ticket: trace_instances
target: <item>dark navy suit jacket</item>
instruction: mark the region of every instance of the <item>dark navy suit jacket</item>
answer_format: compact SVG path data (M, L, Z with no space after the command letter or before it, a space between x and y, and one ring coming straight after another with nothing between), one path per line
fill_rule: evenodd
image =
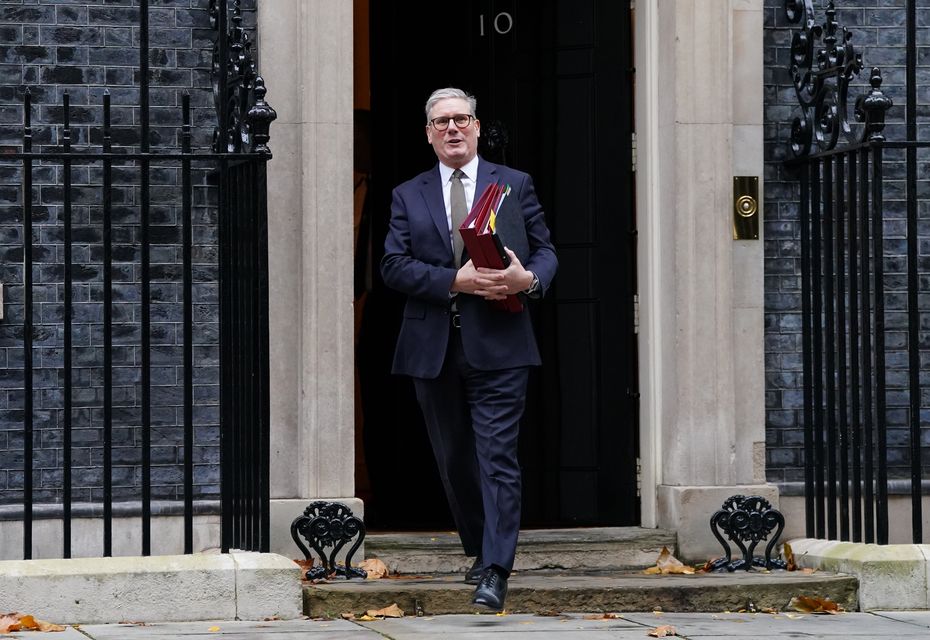
M444 360L450 332L450 288L456 275L439 169L438 165L399 186L393 191L392 214L381 269L386 285L408 295L392 368L393 373L422 378L438 377ZM461 334L465 358L471 367L481 370L501 369L541 364L528 310L516 313L499 310L478 295L458 294L456 304L461 317ZM501 181L510 185L524 216L529 253L522 265L538 277L542 293L547 290L557 270L557 259L530 176L525 173L480 159L475 198L492 182Z

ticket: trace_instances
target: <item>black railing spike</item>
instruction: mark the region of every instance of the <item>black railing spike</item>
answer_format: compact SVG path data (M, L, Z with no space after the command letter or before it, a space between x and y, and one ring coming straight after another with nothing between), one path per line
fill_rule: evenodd
M40 484L40 462L34 456L40 433L35 427L34 381L33 354L39 334L32 318L40 315L32 300L39 286L33 287L34 249L48 252L48 244L66 247L58 265L64 264L65 296L68 320L59 320L59 330L73 320L79 298L77 277L84 255L93 255L82 245L97 242L103 247L103 257L87 259L103 270L103 359L94 365L104 370L103 418L92 417L103 422L102 463L104 480L95 486L88 499L103 503L101 535L105 556L117 551L113 527L115 504L125 499L137 499L141 484L142 555L151 553L151 526L154 493L149 472L152 466L151 421L144 414L127 424L128 418L114 420L113 328L117 294L114 243L124 244L114 232L116 208L124 188L139 189L139 197L128 204L140 212L139 228L147 226L146 207L158 203L158 194L150 192L149 167L174 164L181 166L182 218L178 226L184 226L184 321L185 332L184 381L185 392L184 551L194 552L193 522L196 486L194 482L195 440L193 390L195 369L192 279L198 276L193 270L191 217L194 201L203 195L202 183L192 187L191 164L209 165L220 173L217 201L196 202L216 207L219 233L216 283L220 285L219 313L220 337L218 341L220 377L232 386L220 389L220 497L223 503L221 548L229 549L231 531L236 531L236 541L255 551L269 551L269 439L267 259L267 210L266 163L270 156L267 149L269 127L276 115L265 99L267 90L257 72L248 33L240 27L230 31L225 21L227 0L212 1L209 8L224 25L220 41L227 55L220 57L216 68L229 92L221 93L225 108L233 99L239 121L228 118L235 146L196 154L191 149L191 91L182 91L183 125L178 128L182 150L150 148L147 135L137 149L113 149L115 133L125 132L125 127L111 128L111 92L105 86L102 91L103 115L101 126L95 125L90 133L102 135L102 143L94 135L85 140L75 134L86 133L77 107L71 111L71 91L65 89L52 101L63 105L62 116L53 129L54 136L45 149L33 150L32 99L34 93L29 86L20 85L24 112L22 123L22 150L2 155L4 161L22 162L22 298L23 392L22 421L23 443L22 546L24 559L32 557L34 508L37 499L47 500L47 491L60 489ZM61 193L62 214L57 223L68 227L62 235L33 234L33 201L41 198L33 179L33 165L45 163L62 166L64 170L48 172L62 181L55 186ZM70 434L63 437L61 469L63 556L71 555L73 515L71 497L82 502L85 488L70 471L78 458L72 458L72 439ZM142 480L136 470L130 485L122 486L114 452L114 427L131 427L135 432L142 423ZM86 202L102 211L100 240L84 240L93 229L85 229ZM133 269L147 261L144 257L155 239L142 231L130 241L140 253L129 260ZM78 363L76 331L72 350L66 345L58 371L64 370L67 380ZM142 117L142 128L147 130L148 74L142 72L137 110ZM130 283L143 286L142 301L154 299L144 291L153 276L131 272ZM147 34L140 33L140 68L146 67ZM72 415L67 406L60 413L64 427L70 427ZM87 176L100 176L98 184L85 185L77 182ZM102 191L102 203L84 200L96 190ZM152 401L143 394L141 411L152 409ZM234 24L241 20L241 3L236 2ZM98 513L96 504L91 510L81 506L82 514ZM146 9L149 0L140 0L139 6ZM75 405L74 425L78 425L78 411ZM144 32L145 21L140 18L140 32ZM228 45L233 37L238 50ZM143 373L142 388L148 386ZM72 146L76 140L87 145ZM72 336L66 327L63 335ZM63 389L64 398L72 395ZM143 359L147 349L143 343ZM96 218L96 208L90 219Z

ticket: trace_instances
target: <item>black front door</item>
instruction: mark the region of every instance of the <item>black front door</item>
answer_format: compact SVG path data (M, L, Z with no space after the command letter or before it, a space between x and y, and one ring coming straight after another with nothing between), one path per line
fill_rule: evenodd
M454 85L476 95L482 128L481 155L532 174L558 251L560 270L550 295L532 312L545 365L532 373L526 416L521 427L520 455L524 474L524 524L531 526L614 525L639 523L639 502L636 489L637 430L635 337L633 333L634 229L631 152L632 98L629 9L614 0L563 0L548 2L489 0L443 4L416 0L371 2L371 199L374 263L380 258L390 212L390 191L396 185L436 163L425 137L423 105L432 89ZM388 370L403 303L376 278L366 304L358 352L367 464L373 491L369 512L378 526L404 527L448 524L448 514L422 511L423 504L444 504L422 424L408 380L391 379Z

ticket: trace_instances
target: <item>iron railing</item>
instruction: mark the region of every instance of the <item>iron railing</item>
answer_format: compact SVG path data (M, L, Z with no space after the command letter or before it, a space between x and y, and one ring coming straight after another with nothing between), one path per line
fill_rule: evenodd
M34 151L31 92L24 91L23 150L0 154L0 163L21 162L23 223L23 459L23 559L32 559L36 480L34 476L34 288L35 251L44 243L33 240L34 169L53 165L61 170L61 238L55 241L63 246L63 359L60 369L63 391L61 509L63 528L61 556L72 556L73 350L73 277L80 264L73 255L74 170L89 167L100 174L102 269L102 355L94 365L102 369L103 490L102 495L103 538L100 550L105 557L113 554L114 487L113 482L114 422L113 374L114 170L124 176L137 168L139 203L137 282L140 286L140 415L139 428L141 555L152 554L152 259L151 206L160 203L150 181L153 170L171 166L180 170L180 232L182 251L183 489L184 553L194 552L194 382L192 222L194 178L210 172L217 194L218 236L220 437L221 549L269 550L269 492L268 293L266 176L268 130L276 113L264 102L265 86L255 67L248 34L242 27L240 1L234 0L231 12L227 0L210 0L210 11L217 37L214 53L214 92L218 120L212 152L192 151L191 97L183 95L180 149L152 149L150 145L148 0L140 0L139 49L141 134L138 149L113 147L110 94L103 95L103 121L99 145L76 148L72 141L69 94L63 94L58 150Z
M785 0L787 19L803 27L793 34L790 71L803 113L793 123L791 143L794 158L788 161L800 181L799 221L801 246L804 453L806 533L809 537L889 543L889 487L897 482L889 477L889 375L895 374L895 407L906 405L906 430L912 518L911 537L916 544L922 542L921 392L920 368L917 158L921 149L930 148L930 143L916 142L916 2L906 2L907 95L906 108L907 143L886 141L883 132L886 113L893 103L882 91L882 73L874 67L870 75L871 90L856 101L855 116L863 124L858 128L847 120L847 95L851 82L864 66L852 43L852 33L837 23L835 2L827 2L824 24L816 24L811 0ZM895 225L895 239L905 238L906 259L888 259L886 231L894 223L884 209L903 203L905 226ZM901 176L885 176L890 155L901 156L907 172L901 189ZM894 319L897 344L888 347L889 319ZM894 367L888 367L888 353L895 355Z

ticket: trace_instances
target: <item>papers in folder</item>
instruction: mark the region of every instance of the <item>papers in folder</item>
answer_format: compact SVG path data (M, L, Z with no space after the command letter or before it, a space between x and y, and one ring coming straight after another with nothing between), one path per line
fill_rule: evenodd
M459 229L470 258L475 266L496 269L503 269L509 267L511 261L504 248L504 242L497 232L499 215L519 215L519 211L514 211L514 207L503 208L506 200L511 191L510 186L498 182L489 185L474 204L469 214L463 222ZM523 302L515 295L510 295L504 300L494 301L495 306L509 312L520 312L523 308ZM520 214L520 228L524 234L522 216Z

